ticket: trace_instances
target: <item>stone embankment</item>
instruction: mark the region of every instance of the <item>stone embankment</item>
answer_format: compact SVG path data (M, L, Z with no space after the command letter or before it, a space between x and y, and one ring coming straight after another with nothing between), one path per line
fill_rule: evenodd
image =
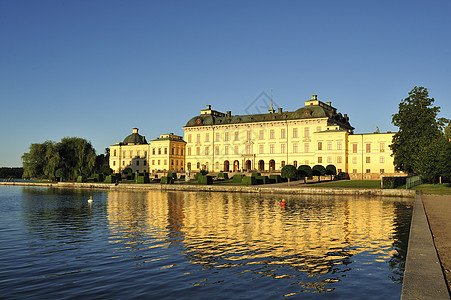
M273 187L270 185L246 186L230 186L208 185L200 185L178 184L167 185L153 184L126 184L88 183L70 183L66 182L50 183L24 182L0 182L1 185L15 185L38 186L45 186L53 188L82 188L95 189L118 190L128 190L143 191L150 190L173 191L208 192L224 192L247 193L295 194L337 195L381 196L396 197L414 197L416 192L414 190L396 189L382 189L360 188L343 188L317 187Z

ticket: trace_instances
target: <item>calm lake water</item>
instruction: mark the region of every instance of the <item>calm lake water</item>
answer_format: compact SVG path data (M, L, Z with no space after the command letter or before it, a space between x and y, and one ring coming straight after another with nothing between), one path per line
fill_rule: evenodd
M0 298L11 299L38 298L49 299L166 299L272 299L286 297L293 299L400 299L406 251L412 209L410 201L387 198L232 194L223 193L95 191L89 190L64 190L32 187L0 186ZM279 203L282 197L288 200L286 207L282 208ZM87 201L90 195L95 200L91 206Z

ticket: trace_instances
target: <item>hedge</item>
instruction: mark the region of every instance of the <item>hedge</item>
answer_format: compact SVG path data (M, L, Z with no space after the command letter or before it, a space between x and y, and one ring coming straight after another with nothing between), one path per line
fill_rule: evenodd
M174 182L173 178L172 177L162 176L160 182L160 184L173 184Z
M77 183L80 183L87 182L87 178L84 176L78 176L77 179Z
M218 174L218 179L221 178L223 178L225 180L229 179L228 174L229 173L222 173L222 172Z
M233 177L233 179L232 179L234 183L241 183L244 175L239 174L235 174Z
M269 179L273 180L276 183L281 183L282 181L282 179L280 175L277 175L273 174L269 176Z
M251 176L244 176L242 179L242 184L245 185L257 185L258 183L257 177Z
M408 177L386 177L384 176L382 180L382 188L385 189L393 189L406 184L406 178Z
M209 185L213 183L213 177L208 175L199 175L198 178L198 183L204 185Z

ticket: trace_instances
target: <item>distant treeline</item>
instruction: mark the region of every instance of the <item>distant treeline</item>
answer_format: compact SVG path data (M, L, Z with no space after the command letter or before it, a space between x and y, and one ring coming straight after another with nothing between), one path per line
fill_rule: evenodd
M23 173L24 171L22 167L0 167L0 178L22 178Z

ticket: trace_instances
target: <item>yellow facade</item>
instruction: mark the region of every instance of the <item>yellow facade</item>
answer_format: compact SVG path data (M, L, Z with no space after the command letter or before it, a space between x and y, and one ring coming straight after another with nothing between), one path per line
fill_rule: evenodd
M367 179L379 177L381 173L388 175L395 175L393 160L389 146L392 140L393 133L355 134L347 116L337 112L330 102L323 103L314 94L311 100L305 101L305 106L293 112L288 112L281 109L277 112L271 109L268 114L234 116L229 112L224 113L212 110L210 105L197 116L193 118L183 127L186 144L186 170L207 170L211 172L230 171L251 171L268 172L279 171L285 165L290 164L295 166L308 165L312 167L316 165L334 165L338 172L349 173L351 178ZM357 147L355 153L353 147ZM370 147L368 153L366 147Z
M121 173L126 167L131 168L133 172L149 173L153 173L161 171L184 171L185 143L181 137L173 134L168 134L160 135L160 137L147 143L145 137L138 134L138 129L134 127L132 134L126 137L123 142L116 143L116 145L110 146L110 166L115 173Z

